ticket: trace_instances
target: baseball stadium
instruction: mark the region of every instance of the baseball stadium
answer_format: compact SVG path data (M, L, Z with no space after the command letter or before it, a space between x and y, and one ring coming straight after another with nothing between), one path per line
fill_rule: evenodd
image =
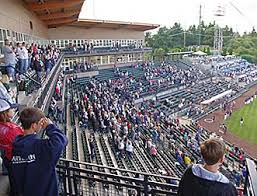
M232 1L212 4L207 2L192 6L191 15L195 12L196 19L184 16L182 1L177 3L169 12L164 11L170 5L169 1L145 1L143 10L140 2L132 9L126 22L121 10L131 2L126 0L122 3L113 1L88 0L0 0L0 178L0 196L173 196L257 196L257 33L251 20L256 12L250 13L256 3L252 0L239 3ZM149 22L142 22L152 6L158 16L149 18ZM95 9L101 6L107 18L96 17ZM137 22L129 19L136 15L140 6ZM108 16L116 13L117 20L111 20ZM172 24L165 22L167 17L174 18ZM233 21L226 20L232 12ZM212 11L206 11L209 5ZM93 12L92 17L86 12ZM213 16L209 21L206 16ZM158 21L159 15L164 17Z

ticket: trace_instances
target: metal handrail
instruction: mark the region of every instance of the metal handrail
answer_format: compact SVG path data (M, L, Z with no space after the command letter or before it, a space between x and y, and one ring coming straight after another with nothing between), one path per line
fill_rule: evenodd
M127 172L135 174L143 175L147 175L149 176L163 178L167 179L180 180L180 178L169 176L160 175L156 174L152 174L144 172L140 172L126 169L119 168L107 166L95 164L93 163L79 161L67 159L61 158L58 160L60 161L59 163L63 161L64 162L69 162L75 164L77 164L85 166L95 167L105 169L113 170L123 172Z
M36 84L40 86L41 84L37 81L25 73L23 73L18 69L15 67L8 65L0 65L0 68L6 68L11 67L12 68L21 75L25 76L27 78L32 81Z

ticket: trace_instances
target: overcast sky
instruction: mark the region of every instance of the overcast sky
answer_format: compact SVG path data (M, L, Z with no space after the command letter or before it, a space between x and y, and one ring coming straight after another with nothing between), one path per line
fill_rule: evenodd
M199 18L199 11L200 3L202 6L202 16L204 21L209 22L215 20L214 14L219 4L225 8L225 16L217 19L218 23L222 25L226 24L232 27L241 33L245 31L251 31L253 26L257 27L257 0L181 0L176 1L172 0L86 0L81 11L80 18L95 19L124 21L135 22L143 22L163 25L172 26L176 22L180 22L184 28L192 24L198 24ZM237 9L237 10L230 4L232 3Z

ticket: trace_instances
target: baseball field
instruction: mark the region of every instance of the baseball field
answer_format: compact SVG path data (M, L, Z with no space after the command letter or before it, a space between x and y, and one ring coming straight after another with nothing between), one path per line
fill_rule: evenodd
M234 133L236 135L248 141L253 144L257 144L257 100L254 100L251 104L245 105L240 109L232 113L232 116L225 121L226 126L227 126L229 131ZM240 120L242 116L244 120L244 122L242 126L240 126Z

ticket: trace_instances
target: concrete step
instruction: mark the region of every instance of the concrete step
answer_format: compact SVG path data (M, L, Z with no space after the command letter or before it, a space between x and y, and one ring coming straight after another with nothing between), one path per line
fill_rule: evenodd
M2 175L2 160L0 157L0 196L8 196L9 185L9 181L8 176L6 176Z

